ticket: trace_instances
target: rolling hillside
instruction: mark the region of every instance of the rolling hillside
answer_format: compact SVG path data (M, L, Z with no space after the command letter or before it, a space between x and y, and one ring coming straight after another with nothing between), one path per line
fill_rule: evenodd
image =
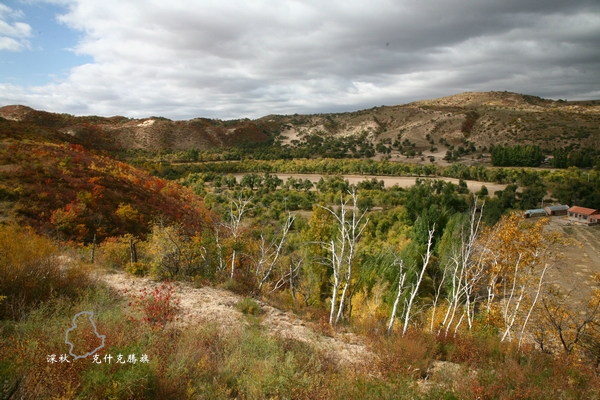
M424 150L433 145L440 146L440 140L448 145L460 143L466 139L481 148L494 144L535 144L547 149L569 146L580 147L596 146L600 138L600 101L583 101L547 100L538 97L506 92L484 92L480 93L464 93L439 99L419 101L404 105L375 107L371 109L347 113L304 115L270 115L254 120L247 119L226 121L198 118L187 121L173 121L160 117L133 119L122 117L78 117L35 110L24 106L7 106L0 108L0 117L15 123L10 129L48 129L56 138L82 144L89 148L112 150L142 149L151 151L166 150L209 149L245 145L269 144L276 140L283 144L291 145L311 134L327 137L344 137L363 134L366 139L374 144L381 142L388 143L400 137L415 144L416 148Z

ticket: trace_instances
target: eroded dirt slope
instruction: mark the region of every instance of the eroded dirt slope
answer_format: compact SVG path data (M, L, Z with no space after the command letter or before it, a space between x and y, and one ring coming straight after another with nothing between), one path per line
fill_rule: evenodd
M308 322L304 321L291 313L282 311L259 301L264 313L261 319L261 323L271 335L298 340L309 344L319 351L323 351L333 359L344 365L359 366L368 362L373 359L374 355L361 340L358 336L347 333L329 337L314 330ZM237 331L246 323L245 316L234 307L243 297L226 290L209 287L195 288L186 283L174 282L175 295L180 299L181 313L186 316L183 320L183 324L198 324L207 321L216 323L223 331ZM101 274L100 278L113 288L125 294L137 294L143 289L152 290L161 283L144 278L139 278L123 273Z

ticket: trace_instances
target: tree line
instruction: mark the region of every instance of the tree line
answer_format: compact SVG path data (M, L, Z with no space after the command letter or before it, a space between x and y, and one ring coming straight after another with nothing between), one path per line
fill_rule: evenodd
M545 159L541 147L534 145L524 145L504 146L500 145L498 146L494 146L491 150L491 160L493 166L510 166L533 167L539 167Z

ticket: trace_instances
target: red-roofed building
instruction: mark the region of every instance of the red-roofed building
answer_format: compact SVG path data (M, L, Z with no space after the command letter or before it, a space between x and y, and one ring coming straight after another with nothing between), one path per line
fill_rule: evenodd
M584 208L586 207L573 206L568 211L568 215L570 219L580 222L585 223L591 224L598 223L600 217L600 213L597 209Z

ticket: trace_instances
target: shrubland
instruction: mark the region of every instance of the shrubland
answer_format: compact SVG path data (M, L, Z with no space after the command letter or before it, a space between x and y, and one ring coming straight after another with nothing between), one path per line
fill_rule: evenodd
M80 145L43 143L16 142L0 148L0 164L5 166L0 172L0 199L3 203L2 217L16 220L19 224L32 226L39 232L59 240L89 243L101 241L108 237L122 235L126 233L141 237L146 235L154 219L160 216L171 221L177 221L191 231L199 231L212 218L203 206L201 199L178 185L152 176L127 164L87 150Z
M84 286L80 280L65 280L65 288L31 307L19 320L4 317L1 321L0 374L5 395L9 389L13 396L28 398L88 398L92 399L181 398L219 399L236 398L252 399L273 398L313 399L386 398L526 399L563 398L592 398L598 395L598 378L593 368L563 356L556 357L536 350L529 345L518 348L515 343L501 342L496 335L481 327L446 336L429 332L425 329L412 327L403 335L398 332L388 336L368 329L365 337L377 359L363 367L357 368L341 365L307 344L293 340L267 336L257 323L260 313L254 300L246 298L237 306L251 318L239 331L226 333L213 323L175 324L167 321L156 329L156 319L144 318L155 313L145 303L138 303L128 306L128 298L97 282L89 282ZM100 351L102 363L96 364L87 359L65 362L48 363L47 356L63 354L65 328L70 326L73 315L82 310L95 310L97 330L106 336L106 348ZM103 351L107 354L147 354L149 363L108 364L102 360ZM159 286L158 293L147 293L144 298L167 304L168 287ZM82 337L83 342L93 342L94 336ZM33 276L34 282L43 279Z

